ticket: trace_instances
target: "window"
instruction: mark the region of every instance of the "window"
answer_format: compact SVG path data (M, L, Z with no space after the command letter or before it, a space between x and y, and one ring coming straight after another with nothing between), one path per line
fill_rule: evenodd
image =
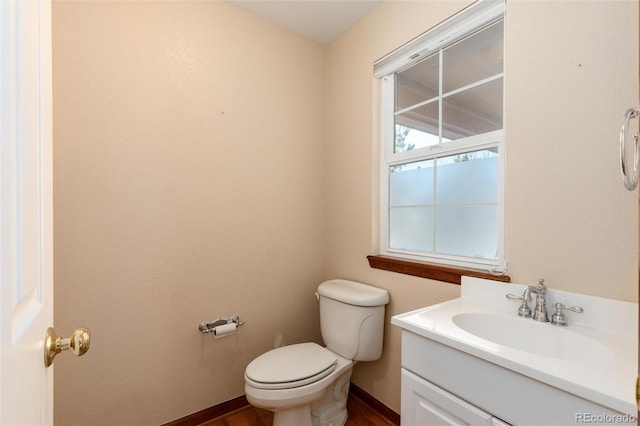
M409 259L420 260L459 267L504 271L504 81L503 58L504 32L504 1L482 1L473 4L456 15L375 63L374 70L382 85L381 237L381 254Z

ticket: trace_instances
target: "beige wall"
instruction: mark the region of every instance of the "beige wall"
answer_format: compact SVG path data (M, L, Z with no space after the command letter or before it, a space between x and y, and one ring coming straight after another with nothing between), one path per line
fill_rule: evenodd
M372 62L472 2L462 1L386 1L326 48L220 2L54 2L54 150L56 330L66 333L83 324L93 330L92 350L82 359L55 363L55 419L57 424L154 424L166 422L243 394L243 369L252 358L272 347L279 332L286 343L319 339L315 286L325 278L341 277L367 282L390 290L387 316L459 296L458 286L370 269L365 256L377 252L378 148L378 81L372 77ZM623 110L638 103L638 7L636 2L550 2L510 0L507 7L506 84L507 108L507 252L513 281L530 282L545 276L550 287L631 301L637 300L637 198L623 190L618 171L617 135ZM352 381L398 412L400 408L400 331L388 324L382 360L356 365ZM215 339L196 331L200 320L237 313L248 323L233 338Z
M637 257L637 195L626 192L620 179L617 138L624 110L638 104L638 3L629 1L536 1L508 0L506 16L506 104L507 186L506 203L508 272L514 282L533 283L542 276L552 288L632 301L637 301L638 264ZM387 310L389 316L458 296L457 286L370 269L365 256L377 252L379 82L371 76L373 62L462 8L472 1L432 1L416 2L388 1L380 5L328 48L327 152L328 187L328 276L341 276L374 284L389 290L392 298ZM352 381L398 412L400 407L400 331L389 324L385 332L385 348L381 361L356 365Z
M324 278L324 123L326 47L267 23L222 2L153 2L53 2L54 49L55 325L58 333L71 333L76 326L87 326L92 332L92 349L81 359L61 359L55 363L55 424L161 424L242 395L244 368L251 359L273 347L278 332L286 343L320 339L315 288ZM198 332L199 322L234 314L247 322L235 336L218 339Z

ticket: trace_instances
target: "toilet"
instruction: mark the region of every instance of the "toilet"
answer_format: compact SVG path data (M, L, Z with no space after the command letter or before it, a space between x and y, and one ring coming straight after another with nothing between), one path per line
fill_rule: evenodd
M274 412L274 425L301 426L320 425L343 426L347 418L346 405L350 379L353 367L357 361L373 361L380 358L382 351L385 306L390 300L386 290L347 280L335 279L324 282L318 286L316 295L319 301L321 332L326 348L312 342L285 346L268 351L252 361L245 370L245 391L248 402L254 406Z

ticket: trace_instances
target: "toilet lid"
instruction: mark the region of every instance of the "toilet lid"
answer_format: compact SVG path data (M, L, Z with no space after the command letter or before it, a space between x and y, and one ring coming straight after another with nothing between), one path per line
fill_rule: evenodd
M258 357L247 366L245 373L247 378L251 380L254 386L267 389L283 389L312 383L328 375L335 369L337 358L335 354L315 343L304 343L285 346L272 350Z

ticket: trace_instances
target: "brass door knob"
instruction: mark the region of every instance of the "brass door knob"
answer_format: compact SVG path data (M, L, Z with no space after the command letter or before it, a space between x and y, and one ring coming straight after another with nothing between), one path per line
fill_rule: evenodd
M83 327L76 329L71 337L67 338L62 338L56 335L54 329L49 327L45 335L44 350L44 356L45 366L48 367L52 364L55 356L59 353L70 348L75 355L80 356L87 352L90 346L90 334L89 330Z

